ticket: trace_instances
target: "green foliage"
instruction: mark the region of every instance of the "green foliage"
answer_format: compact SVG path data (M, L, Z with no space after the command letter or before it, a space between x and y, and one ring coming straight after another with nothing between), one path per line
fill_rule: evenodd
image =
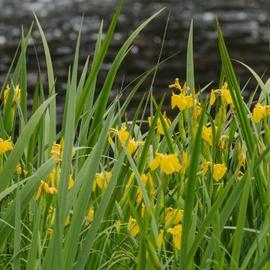
M186 62L186 85L177 81L169 86L174 117L170 120L162 109L165 98L158 102L152 95L157 70L167 59L158 58L158 63L124 88L114 100L109 99L119 68L129 52L133 42L143 29L163 11L158 11L134 30L120 49L113 62L100 90L97 86L101 68L109 48L122 7L120 0L107 32L101 21L93 58L87 58L80 74L78 66L81 32L78 36L73 63L69 70L64 108L64 116L57 135L56 92L53 65L45 35L37 18L36 22L42 41L47 67L48 82L43 82L39 75L33 95L32 117L28 117L27 56L28 43L32 32L32 25L26 35L22 34L21 41L2 88L0 123L0 211L0 269L141 269L264 269L269 269L270 194L268 181L270 156L269 137L269 80L264 82L254 70L243 64L254 76L262 92L254 109L251 104L256 93L245 103L220 27L217 23L218 41L222 64L219 88L211 90L210 98L205 92L210 84L198 91L196 87L193 57L193 20L189 31ZM126 113L133 97L151 75L153 77L150 89L140 102L133 117L127 117ZM150 106L150 117L145 116Z

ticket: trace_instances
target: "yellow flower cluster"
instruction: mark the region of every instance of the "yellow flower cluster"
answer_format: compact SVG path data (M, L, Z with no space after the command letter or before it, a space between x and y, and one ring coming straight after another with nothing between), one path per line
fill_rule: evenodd
M181 250L182 232L182 224L184 212L182 209L175 209L170 207L165 210L165 229L168 233L172 235L172 241L174 246L177 250ZM160 249L163 243L164 229L161 229L158 236L156 240L157 245Z
M226 173L228 169L224 163L219 163L215 164L205 160L203 160L202 165L202 175L205 175L210 167L211 169L212 167L212 176L215 181L218 181L222 179Z
M42 193L46 193L52 195L56 195L58 191L57 186L58 188L58 178L60 171L61 170L57 168L52 170L48 177L48 183L42 180L41 181L39 188L36 194L36 198L37 200L41 197ZM75 184L75 182L72 176L73 175L70 175L68 181L68 190L72 189Z
M130 134L127 130L127 126L123 125L120 130L115 129L111 128L111 133L113 133L117 134L118 139L122 146L127 145L127 151L131 154L135 153L139 146L143 145L144 142L142 141L135 141L135 140ZM110 135L109 138L109 142L111 145L114 143Z
M177 94L173 92L171 98L171 106L173 110L176 106L180 111L183 111L190 108L195 107L196 103L195 95L193 92L190 96L190 94L187 94L190 90L185 83L182 88L180 84L178 79L177 77L174 84L170 84L169 87L180 91L180 94Z
M155 239L157 247L160 248L162 247L164 240L164 235L167 231L172 237L172 242L175 249L179 250L181 249L182 233L182 224L184 213L185 212L181 209L175 209L170 207L170 208L165 209L165 220L164 227L159 229L159 233ZM127 227L129 232L132 237L135 237L140 233L140 229L139 225L137 221L134 217L130 216L128 222ZM121 224L119 220L115 223L116 230L119 234ZM141 215L144 216L144 207L142 207Z
M257 103L254 108L252 113L252 117L251 118L253 122L258 123L262 120L270 115L270 105L263 105L259 103Z
M180 163L178 158L176 154L168 154L156 153L156 157L150 162L149 166L152 171L156 170L159 166L161 171L168 175L173 173L176 172L180 172L181 168L182 170L182 166Z

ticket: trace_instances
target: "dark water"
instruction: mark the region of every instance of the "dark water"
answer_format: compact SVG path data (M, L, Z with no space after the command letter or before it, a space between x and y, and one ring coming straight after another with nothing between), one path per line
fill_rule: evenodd
M270 58L269 45L270 0L261 1L251 0L199 0L195 1L183 0L167 0L163 1L147 0L126 0L124 6L115 35L103 68L103 73L105 74L119 47L133 29L154 12L163 7L168 7L159 17L149 24L136 40L133 48L120 71L115 89L119 88L121 82L127 83L146 70L153 66L157 60L161 45L164 30L168 14L171 14L163 53L163 57L167 57L180 50L182 52L162 66L158 71L154 87L157 96L162 95L168 83L176 77L185 78L185 52L187 40L187 32L191 18L194 18L194 40L196 80L198 86L202 86L210 81L218 79L220 69L219 56L217 46L215 24L215 17L219 17L230 53L232 57L248 64L260 74L265 73L269 77ZM85 17L82 32L81 65L88 55L92 56L97 31L102 17L106 28L114 12L115 1L105 0L72 1L64 0L45 0L33 1L11 0L0 0L0 7L1 12L0 21L0 82L2 82L20 38L20 30L22 23L27 30L33 19L33 11L37 14L45 31L51 51L55 73L57 77L57 87L60 92L65 88L66 74L71 63L76 38L80 25L82 13ZM35 61L35 46L42 69L45 72L45 66L41 43L38 32L35 27L29 51L28 71L29 75L29 88L33 87L37 72L37 61ZM249 72L236 63L237 74L242 85L250 76Z

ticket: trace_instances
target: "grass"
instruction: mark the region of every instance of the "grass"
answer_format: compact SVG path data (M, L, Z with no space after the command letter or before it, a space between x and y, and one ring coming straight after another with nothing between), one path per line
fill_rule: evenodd
M222 35L221 28L217 22L218 41L222 67L217 89L209 89L209 84L202 89L196 88L193 58L193 21L190 25L187 50L186 84L168 82L174 118L168 119L162 108L164 102L155 100L152 89L157 70L164 61L159 57L158 63L127 86L113 101L109 98L119 69L139 33L163 11L156 13L135 29L120 49L113 62L100 90L96 86L101 68L111 42L121 10L121 0L106 32L100 23L93 59L86 59L83 70L79 73L78 62L80 51L80 32L77 41L73 64L69 69L64 108L64 114L59 133L57 128L55 76L46 37L37 18L35 22L39 30L43 45L47 66L47 87L39 74L33 96L33 107L28 109L27 64L27 49L33 26L24 33L1 90L0 140L0 269L177 269L227 269L232 270L259 269L268 270L270 266L269 232L270 228L269 187L268 178L270 165L269 146L269 80L264 83L262 79L254 70L242 63L258 81L259 101L254 107L255 88L249 101L245 102L241 95L243 90L239 84ZM126 111L137 91L149 77L153 78L149 93L142 98L132 119L126 119ZM121 94L128 91L127 98L122 102ZM151 108L148 122L145 113Z

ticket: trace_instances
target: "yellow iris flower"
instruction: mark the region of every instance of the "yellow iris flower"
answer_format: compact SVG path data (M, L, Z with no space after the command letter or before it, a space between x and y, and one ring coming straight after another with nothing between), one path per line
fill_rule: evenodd
M222 164L214 164L213 166L213 170L212 175L214 180L217 181L218 181L223 178L227 171L227 168L224 163L220 163Z
M100 172L102 173L97 173L93 183L93 190L95 193L96 187L97 186L101 189L103 190L106 189L108 182L111 178L112 176L112 172Z
M165 223L168 224L168 223L171 224L175 225L181 223L183 220L184 211L181 209L174 209L170 207L171 208L167 208L165 212Z
M257 103L254 108L252 113L252 117L251 118L253 122L258 123L265 117L267 116L266 106L261 105L263 104Z
M152 171L158 169L156 168L160 167L160 170L166 174L171 174L175 172L180 172L181 168L182 170L182 166L180 163L176 154L166 154L156 153L156 155L155 159L150 162L149 166Z
M211 166L212 164L212 176L215 181L218 181L223 178L227 171L228 170L225 164L223 163L219 163L213 164L210 162L206 160L203 160L201 167L202 167L202 171L201 172L203 176L206 175L207 172Z
M119 130L112 128L111 128L110 132L112 133L116 133L118 138L118 139L122 145L126 145L127 143L127 149L129 153L130 154L131 154L135 153L139 146L143 145L144 142L142 141L135 141L135 139L131 137L125 125L123 125L120 130ZM111 146L113 143L113 141L110 135L109 136L109 142Z
M184 111L185 110L193 107L195 103L195 100L193 96L189 96L182 94L184 93L177 94L173 93L171 97L171 106L173 110L176 106L180 111Z
M223 102L228 105L234 104L233 103L230 91L228 87L228 86L227 82L224 82L223 86L219 89L212 89L211 92L210 96L210 100L209 102L211 107L215 102L216 100L216 96L218 93L221 97L222 102Z
M181 249L182 233L182 224L179 224L173 227L174 228L169 228L168 231L172 236L173 238L173 244L176 249L179 250Z
M7 140L3 140L1 137L0 140L0 154L3 154L9 151L13 150L13 144L11 140L9 139Z

